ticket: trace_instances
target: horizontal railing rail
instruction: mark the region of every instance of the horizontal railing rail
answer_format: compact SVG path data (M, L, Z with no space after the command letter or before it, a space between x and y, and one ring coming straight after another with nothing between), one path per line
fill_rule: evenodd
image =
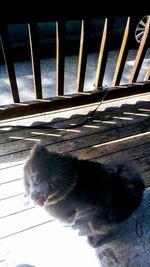
M92 19L86 17L80 20L80 26L81 30L80 35L80 39L75 43L78 47L78 55L76 55L78 59L77 68L76 81L74 85L76 89L76 93L68 94L66 96L64 89L65 76L66 40L66 25L67 21L63 17L56 20L52 17L52 21L56 24L55 38L56 52L56 77L55 96L51 97L51 91L49 98L43 98L43 90L41 70L41 60L39 48L38 21L29 20L27 24L28 35L28 39L30 50L30 54L32 66L32 75L35 98L29 101L21 101L20 96L20 89L17 82L17 74L14 66L13 51L10 40L8 28L10 24L2 22L0 26L1 46L5 65L7 70L8 80L10 85L12 96L12 103L10 104L4 103L0 105L0 120L20 116L32 114L84 104L100 101L103 96L105 89L104 82L106 71L106 66L111 53L112 43L116 42L119 40L113 36L116 17L103 17L103 29L101 35L97 36L94 41L96 46L99 42L99 51L97 54L97 65L95 73L94 87L84 90L86 78L86 70L88 62L88 57L90 41L90 32ZM110 99L131 94L149 92L150 88L150 65L146 68L143 80L139 82L138 80L138 76L143 67L143 63L150 44L150 16L146 15L147 20L143 36L137 50L133 65L128 75L129 78L126 84L122 84L121 81L130 48L135 31L135 17L127 16L121 37L122 41L117 45L118 53L118 57L113 71L114 73L111 83L108 89L108 93L106 99ZM3 93L5 94L6 89L4 86ZM51 49L50 43L48 48ZM47 22L51 22L50 18Z

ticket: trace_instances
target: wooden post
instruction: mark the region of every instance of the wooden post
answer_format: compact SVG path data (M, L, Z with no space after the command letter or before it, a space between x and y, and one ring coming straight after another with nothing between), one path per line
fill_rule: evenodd
M36 98L39 99L43 98L42 97L42 93L41 76L40 63L38 47L38 27L36 23L31 23L29 24L28 25L29 33L30 47L31 53L32 69L33 75L34 89L36 94Z
M20 101L18 89L16 78L15 69L12 60L10 51L9 40L7 25L1 25L0 28L1 43L4 57L6 67L8 75L11 88L13 98L14 102L15 103L19 103Z

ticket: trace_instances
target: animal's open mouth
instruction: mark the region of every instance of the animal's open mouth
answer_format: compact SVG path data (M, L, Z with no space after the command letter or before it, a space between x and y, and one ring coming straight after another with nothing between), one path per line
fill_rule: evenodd
M45 198L41 196L34 201L35 204L39 206L46 206L48 204L53 204L56 200L55 199L56 195L57 197L58 191L57 191L52 194L46 199Z
M46 200L44 197L40 197L35 201L36 205L42 206L53 205L59 202L60 201L64 200L69 193L72 189L74 185L72 187L71 185L69 189L68 187L68 191L63 192L63 193L58 190L53 193L52 192Z
M56 200L58 193L58 191L55 192L49 196L45 202L45 206L47 204L54 204L54 203ZM55 199L55 197L56 197L56 198Z
M38 197L40 198L36 199L35 204L39 206L44 206L45 201L44 197Z

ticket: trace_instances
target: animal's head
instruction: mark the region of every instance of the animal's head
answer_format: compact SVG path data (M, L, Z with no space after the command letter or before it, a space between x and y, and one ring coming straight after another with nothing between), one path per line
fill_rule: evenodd
M40 144L36 144L32 149L29 158L26 162L24 166L24 177L23 177L26 194L31 199L38 205L44 206L47 200L49 204L54 204L59 201L59 198L68 192L73 185L75 181L75 174L76 158L69 156L65 156L61 154L48 151L45 146Z

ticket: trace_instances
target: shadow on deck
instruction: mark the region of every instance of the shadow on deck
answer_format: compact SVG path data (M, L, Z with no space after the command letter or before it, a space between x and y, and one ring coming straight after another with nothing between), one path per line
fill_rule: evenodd
M52 262L53 266L58 266L58 258L62 259L63 255L67 256L61 252L65 240L67 250L72 239L70 232L65 236L66 229L61 232L60 227L57 223L40 209L31 205L27 207L23 201L22 168L32 146L37 142L42 142L49 150L64 153L70 153L84 159L88 159L103 162L108 162L127 158L140 166L146 186L150 185L150 110L150 98L148 93L138 96L134 96L116 100L106 101L95 114L92 121L79 127L66 130L66 126L81 122L90 111L97 107L97 104L88 105L83 107L74 108L62 111L61 113L57 111L38 115L11 121L7 121L7 124L22 125L42 124L47 126L49 122L54 123L59 129L10 129L8 128L0 130L0 262L1 266L7 266L11 267L15 265L6 265L6 258L10 258L11 251L16 246L15 253L19 255L18 248L21 246L28 246L27 252L31 246L30 241L35 245L40 246L41 242L44 242L44 237L48 231L52 237L49 241L49 251L52 251L51 259L45 258L44 267L48 266ZM92 260L87 266L100 266ZM81 248L83 239L76 242L76 246ZM70 262L67 260L64 266L69 266ZM37 244L37 235L40 244ZM77 257L82 256L77 253ZM42 266L40 262L38 266ZM31 259L34 256L30 255Z

